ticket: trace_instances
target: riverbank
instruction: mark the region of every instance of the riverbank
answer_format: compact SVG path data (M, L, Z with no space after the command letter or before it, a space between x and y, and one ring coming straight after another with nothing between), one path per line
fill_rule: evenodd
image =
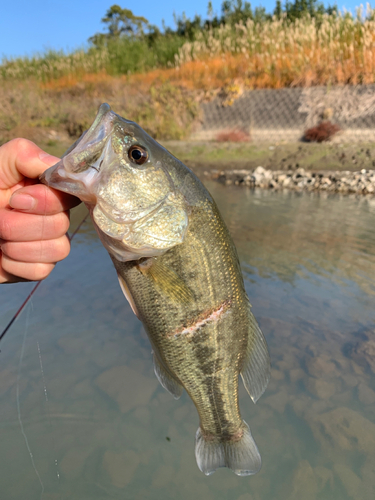
M212 179L227 185L239 185L269 189L317 190L333 192L366 194L375 193L375 143L350 144L333 142L316 144L299 142L282 144L274 143L265 143L261 144L178 141L163 141L162 145L190 168L202 179ZM68 140L59 141L49 140L38 143L41 147L51 154L59 157L71 145Z
M319 144L302 142L286 143L269 142L256 144L249 142L241 142L233 143L229 142L197 141L159 141L162 145L199 175L206 171L217 170L253 170L260 166L268 170L276 171L281 170L292 171L302 168L308 171L355 171L375 169L375 143L356 143L358 144L328 142ZM51 154L60 157L73 141L68 138L62 138L52 135L35 142L41 147Z
M279 171L267 170L260 166L253 170L212 170L204 172L205 178L212 180L216 180L226 185L240 185L253 188L257 187L265 189L271 189L276 190L285 189L289 189L297 191L319 191L336 192L344 194L375 194L375 170L369 170L363 169L359 172L341 171L320 171L314 172L299 168L294 171L277 170Z

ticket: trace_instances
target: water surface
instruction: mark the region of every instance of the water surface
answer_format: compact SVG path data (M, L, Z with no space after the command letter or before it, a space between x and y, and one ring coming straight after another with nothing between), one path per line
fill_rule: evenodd
M242 387L240 404L244 419L249 423L263 459L263 468L257 476L240 478L224 468L207 478L197 468L194 455L194 437L199 422L194 406L185 393L177 402L159 385L153 373L151 351L146 334L121 293L111 261L98 240L90 222L85 223L75 237L71 254L40 287L0 344L0 483L2 500L85 500L114 499L295 500L375 499L375 344L374 340L375 200L319 194L258 191L207 183L236 242L253 311L267 339L272 359L272 379L266 392L255 406ZM21 284L0 287L0 325L4 327L33 285ZM75 217L75 224L84 215L82 207Z

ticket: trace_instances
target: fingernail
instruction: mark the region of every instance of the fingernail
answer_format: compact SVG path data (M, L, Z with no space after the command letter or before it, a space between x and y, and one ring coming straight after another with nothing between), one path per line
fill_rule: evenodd
M20 210L30 210L34 208L36 204L36 199L31 196L27 194L16 193L11 196L9 203L12 208Z
M55 165L60 159L45 152L43 152L39 154L39 159L49 166Z

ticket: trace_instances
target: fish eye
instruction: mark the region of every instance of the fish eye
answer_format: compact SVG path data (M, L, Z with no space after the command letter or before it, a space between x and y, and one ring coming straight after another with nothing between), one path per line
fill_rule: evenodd
M142 147L138 145L134 145L129 148L128 152L128 156L130 160L138 165L141 165L145 163L148 159L148 154L147 150Z

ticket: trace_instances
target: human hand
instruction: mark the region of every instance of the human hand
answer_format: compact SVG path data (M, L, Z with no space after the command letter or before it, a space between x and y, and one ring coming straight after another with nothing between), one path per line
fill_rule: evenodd
M36 281L46 278L55 266L56 262L62 260L69 254L70 248L69 240L66 234L69 226L69 209L80 203L77 198L50 188L38 182L38 176L48 168L60 160L46 153L33 143L25 139L15 139L0 147L0 283L8 283L20 281Z

